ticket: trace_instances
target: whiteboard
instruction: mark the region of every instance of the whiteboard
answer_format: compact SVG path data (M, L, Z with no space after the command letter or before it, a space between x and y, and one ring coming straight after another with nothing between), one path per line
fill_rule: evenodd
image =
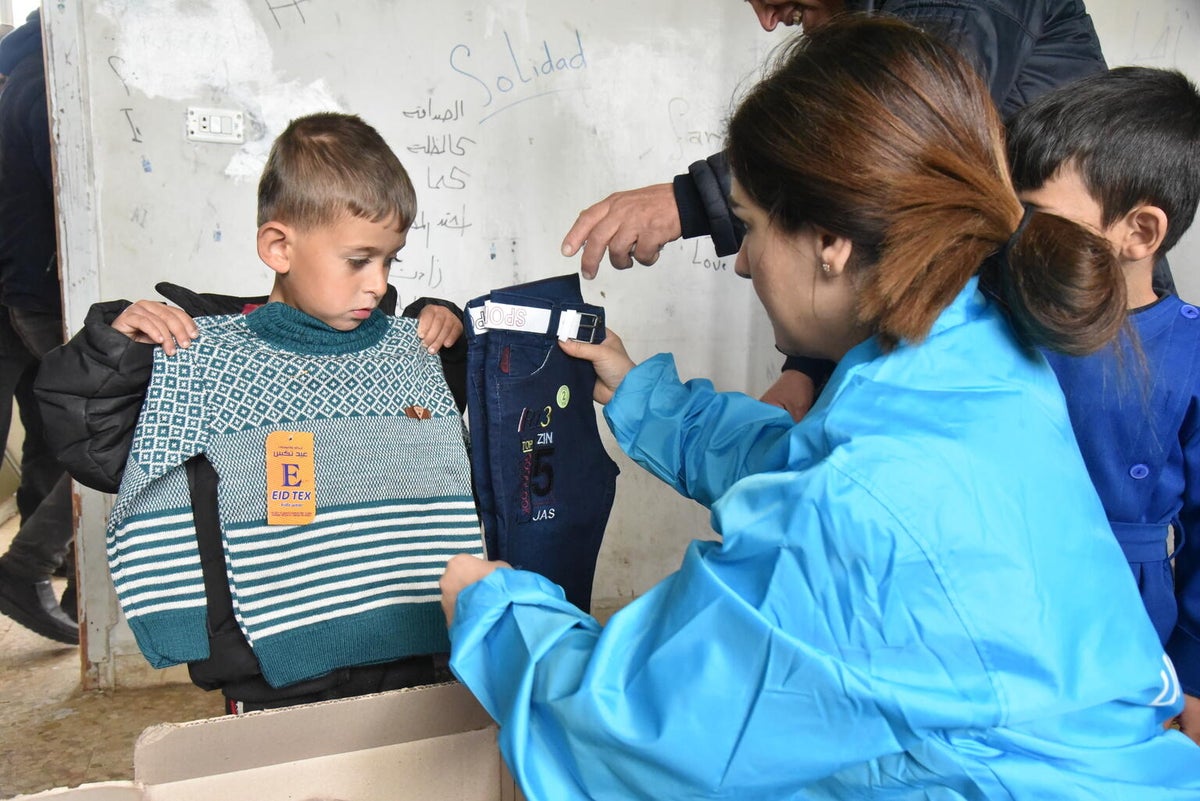
M68 327L77 330L90 302L154 296L153 284L166 279L202 291L262 295L273 276L257 259L254 242L256 181L271 141L293 117L319 110L353 111L377 127L405 163L417 190L420 212L392 278L404 303L426 294L460 303L496 287L576 271L579 262L559 256L560 241L581 209L616 190L663 182L721 146L725 120L738 90L752 83L767 52L784 37L760 31L747 5L736 0L526 0L406 2L391 0L97 0L87 4L45 3L56 134ZM606 306L608 319L637 359L662 351L675 352L683 377L711 376L719 388L762 393L781 363L749 283L734 276L732 260L716 258L707 239L670 244L655 267L618 272L606 267L584 287L587 300ZM612 608L640 594L675 566L688 540L711 535L705 510L676 496L623 457L606 439L623 470L593 593L598 609ZM1200 14L1196 0L1092 0L1088 3L1110 63L1173 66L1200 77ZM239 145L190 142L184 135L188 107L226 108L243 113L247 140ZM102 501L85 494L81 549L93 588L103 582ZM93 663L133 646L120 627L94 611L88 653ZM1182 295L1200 301L1200 277L1188 271L1200 255L1200 234L1192 232L1171 257Z
M581 209L614 191L666 180L721 147L724 123L737 88L753 77L776 38L762 32L741 2L526 1L421 3L254 0L100 0L79 10L87 118L82 136L59 141L68 158L86 147L88 209L96 221L92 258L65 257L70 328L76 330L91 299L156 297L152 285L165 279L204 291L257 295L268 292L273 275L256 257L255 187L271 141L296 116L323 109L357 113L377 128L403 161L416 187L420 210L392 277L404 304L424 294L465 302L492 289L578 270L578 260L560 256L561 240ZM635 358L674 350L684 377L711 376L721 388L763 392L781 364L751 286L704 239L672 244L655 267L618 272L608 268L584 287L587 300L606 307L609 326L621 334ZM676 495L623 457L602 425L608 449L623 469L593 594L597 608L614 607L639 594L676 566L688 540L711 535L706 510ZM184 136L188 107L226 108L244 114L246 141L240 145L192 142Z

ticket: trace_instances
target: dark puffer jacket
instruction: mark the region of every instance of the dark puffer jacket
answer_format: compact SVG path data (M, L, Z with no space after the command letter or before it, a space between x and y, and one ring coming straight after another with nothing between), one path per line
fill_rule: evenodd
M67 343L45 355L34 387L46 424L48 442L72 477L89 487L109 493L118 490L151 374L155 346L132 341L110 325L131 303L123 300L93 305L80 332ZM188 664L191 680L204 690L221 689L226 698L241 703L244 711L359 695L445 679L441 657L421 657L389 663L341 669L313 680L282 688L272 688L262 676L256 659L235 619L225 569L217 502L218 476L204 455L191 458L186 466L207 598L210 658ZM263 304L266 297L247 298L194 292L169 283L159 283L155 289L193 317L241 313L248 304ZM466 353L465 337L441 353L443 370L460 411L465 407ZM443 305L461 317L461 309L447 301L423 297L404 309L403 316L416 317L427 304ZM398 296L391 286L379 306L386 313L394 315Z
M55 214L50 152L50 138L42 51L37 47L15 65L0 95L0 304L14 308L58 314L61 306L56 250Z
M847 9L890 14L930 32L956 47L983 77L1002 116L1005 120L1043 93L1081 77L1108 69L1096 33L1082 0L848 0ZM723 152L691 164L688 173L674 178L674 192L684 238L711 235L717 255L726 256L738 251L745 229L729 208L730 172ZM785 362L784 369L802 371L813 379L818 393L833 371L834 362L791 355ZM1173 291L1174 285L1164 261L1156 284Z
M869 8L901 18L934 34L956 47L976 68L989 87L993 99L1005 119L1043 93L1078 78L1107 69L1104 57L1091 19L1082 0L882 0L870 4L863 0L846 4L851 8ZM722 153L692 164L688 173L674 178L674 191L685 239L709 234L720 257L737 252L744 230L728 207L729 171Z

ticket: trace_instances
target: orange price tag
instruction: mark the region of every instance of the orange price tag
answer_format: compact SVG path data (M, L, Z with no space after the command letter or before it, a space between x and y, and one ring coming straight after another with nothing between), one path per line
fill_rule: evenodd
M302 525L312 521L316 514L315 476L312 432L275 431L268 434L266 441L266 467L267 525Z

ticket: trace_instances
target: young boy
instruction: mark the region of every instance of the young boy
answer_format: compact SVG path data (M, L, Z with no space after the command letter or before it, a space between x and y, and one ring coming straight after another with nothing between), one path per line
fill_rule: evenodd
M269 297L243 311L241 299L158 286L184 309L151 302L100 304L89 313L85 330L46 359L38 394L52 416L60 456L76 478L101 490L121 488L108 523L109 561L119 600L145 656L157 667L186 662L197 686L223 690L230 713L269 708L429 683L445 676L439 656L448 646L438 600L437 576L450 555L483 551L471 493L462 421L436 352L449 345L459 346L444 362L464 386L461 313L453 305L422 301L406 310L420 320L391 317L380 309L395 304L387 276L416 213L415 195L406 171L378 133L356 116L319 114L294 120L274 144L259 185L257 254L277 274Z
M1086 78L1043 97L1021 111L1011 125L1009 147L1015 186L1026 204L1094 227L1110 241L1125 275L1130 335L1122 337L1119 347L1080 359L1047 353L1062 385L1078 442L1115 533L1129 561L1148 612L1172 660L1187 697L1178 725L1200 743L1200 310L1172 295L1157 295L1151 283L1154 268L1192 223L1200 193L1200 94L1184 75L1173 71L1128 67ZM1174 530L1173 553L1167 539Z

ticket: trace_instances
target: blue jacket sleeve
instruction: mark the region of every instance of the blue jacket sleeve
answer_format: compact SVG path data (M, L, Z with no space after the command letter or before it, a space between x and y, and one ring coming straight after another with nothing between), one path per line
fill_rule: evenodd
M750 474L780 468L788 461L791 429L796 425L786 411L738 393L717 393L708 380L679 381L672 356L660 353L629 372L604 412L620 447L634 460L687 497L709 506L737 481Z
M1185 454L1184 503L1178 517L1183 537L1175 558L1175 577L1178 618L1175 628L1166 644L1166 650L1174 665L1185 693L1200 698L1200 409L1191 409L1188 414L1189 430L1181 432L1181 444Z
M595 798L794 798L811 783L829 780L841 769L910 749L936 729L996 725L999 710L976 653L948 603L919 603L938 583L922 560L914 558L879 507L833 470L816 467L810 477L786 472L761 476L721 501L725 543L693 542L680 569L617 614L604 627L563 600L562 592L537 574L503 569L462 591L451 631L453 670L500 724L500 748L510 768L530 801ZM827 526L820 497L855 492L847 517ZM826 554L852 541L862 545L848 562ZM895 582L862 579L877 571ZM899 586L913 588L914 597L899 598Z

